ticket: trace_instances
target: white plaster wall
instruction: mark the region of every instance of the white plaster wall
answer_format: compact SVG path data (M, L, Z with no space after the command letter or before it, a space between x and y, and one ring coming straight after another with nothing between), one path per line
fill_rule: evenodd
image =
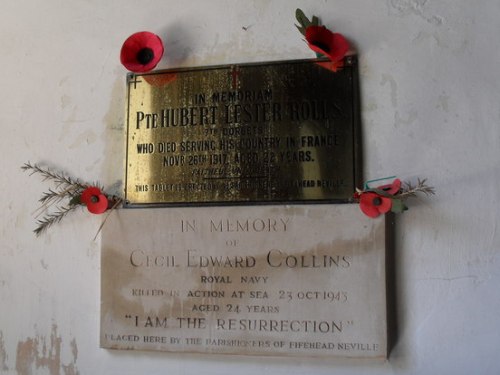
M0 374L256 374L500 374L500 240L497 225L499 218L500 152L500 52L498 45L500 6L499 0L333 0L325 1L267 0L162 1L110 0L4 0L0 11L0 167ZM413 204L411 210L397 218L397 284L399 339L388 362L378 363L301 359L184 355L103 350L98 347L100 243L92 240L103 218L76 213L39 239L32 234L37 199L47 185L19 171L24 161L44 162L87 180L99 180L109 186L122 179L125 71L117 59L122 42L130 33L146 29L160 34L166 42L166 55L159 68L314 57L293 25L296 6L308 13L320 15L324 23L354 41L360 56L366 178L376 178L395 174L402 178L427 177L439 195Z

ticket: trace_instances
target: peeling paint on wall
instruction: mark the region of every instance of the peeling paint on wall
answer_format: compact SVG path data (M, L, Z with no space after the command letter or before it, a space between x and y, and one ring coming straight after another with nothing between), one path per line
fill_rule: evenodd
M61 357L62 338L57 333L57 326L53 324L49 341L46 337L39 335L33 338L28 338L18 343L16 357L16 370L18 375L30 375L39 373L40 369L48 370L49 375L61 375L61 369L64 375L79 375L76 365L78 351L75 338L70 343L72 358L67 365L62 364Z
M64 375L78 375L79 373L76 367L76 363L78 355L78 350L77 346L76 341L74 338L70 343L71 350L72 356L72 361L70 364L62 366L64 371Z

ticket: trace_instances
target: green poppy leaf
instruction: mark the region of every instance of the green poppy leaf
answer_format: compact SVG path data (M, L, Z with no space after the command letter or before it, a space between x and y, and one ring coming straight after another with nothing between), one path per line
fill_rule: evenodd
M301 26L295 25L301 34L305 36L305 28Z
M311 23L314 26L319 26L320 24L319 19L318 17L313 15Z
M305 28L306 28L311 25L311 21L305 15L301 9L297 8L296 13L296 18L301 26Z
M75 195L77 196L73 196L69 203L70 206L73 206L82 204L81 201L81 196L79 195Z
M391 211L395 213L401 213L408 209L408 207L404 204L402 200L398 199L392 199L392 204Z

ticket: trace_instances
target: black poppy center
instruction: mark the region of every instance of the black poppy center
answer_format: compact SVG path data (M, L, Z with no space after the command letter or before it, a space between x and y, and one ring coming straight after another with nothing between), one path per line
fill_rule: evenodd
M313 42L314 45L323 51L328 52L330 51L330 47L326 44L323 43L319 41L317 41Z
M377 198L374 198L372 202L374 206L380 206L382 203L382 199L379 197L375 197Z
M137 60L140 64L145 65L149 63L153 60L154 56L154 52L151 48L145 47L138 51L137 55L136 56Z
M90 199L90 200L92 203L96 203L99 202L99 197L95 195L92 195Z

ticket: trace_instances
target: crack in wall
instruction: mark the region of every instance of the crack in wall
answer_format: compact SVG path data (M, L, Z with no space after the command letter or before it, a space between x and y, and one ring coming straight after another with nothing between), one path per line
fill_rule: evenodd
M427 22L436 26L440 26L443 22L443 17L436 15L429 15L425 12L424 7L428 0L388 0L389 14L394 14L398 16L406 16L411 14L416 15L420 17Z

